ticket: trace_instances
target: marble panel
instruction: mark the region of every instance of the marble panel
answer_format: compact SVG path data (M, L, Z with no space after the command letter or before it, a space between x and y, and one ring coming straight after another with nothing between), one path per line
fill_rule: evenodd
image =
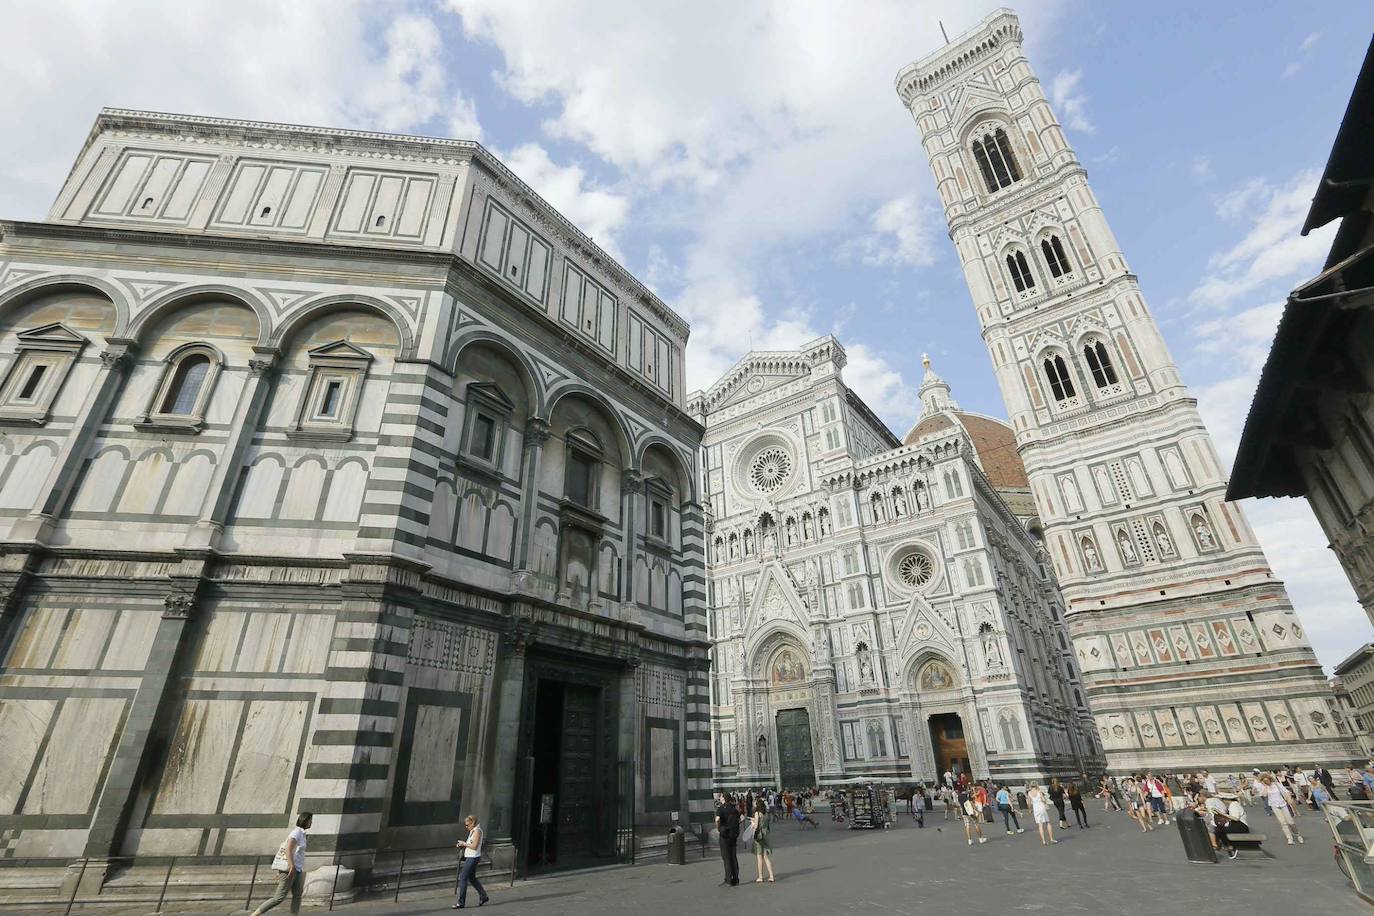
M196 671L233 671L234 661L246 619L248 615L239 612L216 609L213 614L200 646L199 654L195 666Z
M154 636L160 623L160 612L124 609L120 612L108 647L100 666L102 670L141 671L145 667Z
M243 701L189 698L183 707L180 720L170 746L152 810L154 814L197 814L217 810L243 706Z
M172 466L172 458L159 448L145 453L137 462L119 501L117 510L124 513L149 514L154 512L167 486Z
M335 468L326 497L323 515L323 521L336 521L351 522L357 520L366 488L368 476L367 468L361 463L356 461L349 461Z
M1230 741L1234 743L1248 743L1252 740L1243 715L1239 707L1235 704L1223 704L1219 707L1223 723Z
M55 701L16 698L0 701L0 774L4 774L0 781L0 814L14 814L23 787L32 768L40 744L57 705Z
M182 516L198 516L206 498L215 463L208 454L196 454L178 466L162 510L164 514Z
M23 807L24 814L83 814L91 808L105 762L113 750L112 746L126 702L121 698L71 697L64 701L44 754Z
M24 624L8 660L6 668L46 668L60 637L70 609L65 607L36 606L29 609L25 615Z
M1277 736L1281 740L1293 741L1298 739L1299 735L1292 711L1285 702L1278 700L1271 700L1264 704Z
M104 512L109 510L122 482L127 464L127 457L120 449L112 448L102 453L87 465L72 507L75 512Z
M295 626L286 650L281 670L288 673L322 673L327 665L329 645L333 624L333 616L325 614L296 614Z
M458 760L462 718L462 710L458 708L429 705L419 705L416 711L414 728L410 744L410 764L408 768L405 795L407 803L426 802L446 802L452 800L454 771Z
M52 663L52 668L88 670L95 668L105 647L107 639L118 612L107 609L78 609L72 614Z
M1263 707L1258 703L1247 703L1242 705L1242 711L1246 722L1256 742L1271 741L1275 739L1275 734Z
M1179 720L1184 742L1190 746L1202 745L1205 743L1202 726L1199 722L1195 709L1188 707L1180 707L1177 711L1177 716Z
M231 774L223 811L229 814L273 814L287 811L293 788L293 779L302 736L310 706L308 701L261 700L249 702L244 728Z
M276 672L280 665L291 624L291 615L285 612L259 612L249 614L234 670L242 672Z
M307 520L314 519L319 512L324 488L326 470L322 461L308 460L298 465L291 470L281 510L278 514L280 518Z

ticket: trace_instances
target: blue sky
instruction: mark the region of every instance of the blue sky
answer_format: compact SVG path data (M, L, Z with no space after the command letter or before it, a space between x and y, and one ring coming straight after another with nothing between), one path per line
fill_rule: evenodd
M302 0L222 3L127 0L118 4L8 4L0 9L0 33L21 38L0 62L0 115L11 129L0 147L0 217L41 219L101 104L480 139L694 323L688 382L704 386L750 347L789 347L822 332L838 333L851 354L847 378L900 435L912 420L921 353L927 350L965 408L1004 415L914 125L892 91L896 70L940 45L939 19L953 37L1000 4L952 2L590 2ZM1330 233L1303 240L1296 235L1374 25L1374 6L1365 2L1103 2L1036 0L1018 5L1030 56L1228 462L1285 294L1320 267ZM1304 503L1284 501L1246 507L1328 667L1370 638L1370 628Z

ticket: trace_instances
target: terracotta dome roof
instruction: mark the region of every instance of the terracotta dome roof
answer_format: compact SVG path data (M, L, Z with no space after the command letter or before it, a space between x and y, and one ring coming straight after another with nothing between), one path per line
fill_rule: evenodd
M1025 489L1029 487L1028 477L1016 446L1014 433L1007 424L990 417L954 410L946 410L921 418L903 439L903 444L912 444L925 437L954 427L956 423L963 428L975 450L981 469L996 489Z

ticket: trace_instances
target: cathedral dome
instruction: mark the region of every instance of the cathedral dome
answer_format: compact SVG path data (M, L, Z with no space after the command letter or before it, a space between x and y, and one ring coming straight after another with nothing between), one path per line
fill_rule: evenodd
M933 434L946 434L957 427L962 430L974 449L979 465L993 487L999 490L1029 490L1028 478L1016 445L1014 432L1008 424L992 417L960 410L950 396L950 386L933 370L928 356L923 355L922 361L926 371L919 393L922 403L922 414L903 438L903 445L910 445Z

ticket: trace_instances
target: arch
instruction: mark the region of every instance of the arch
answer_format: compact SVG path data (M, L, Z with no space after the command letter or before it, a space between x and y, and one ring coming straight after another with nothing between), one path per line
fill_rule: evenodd
M560 386L549 394L546 416L551 420L562 401L569 396L581 396L594 403L604 415L605 420L615 436L614 444L622 467L629 467L629 457L635 453L631 444L632 438L621 418L607 398L596 390L580 382L571 382Z
M935 689L942 691L959 689L964 686L959 667L946 653L927 647L923 647L903 665L904 674L903 679L906 686L913 692L921 693L920 677L928 665L933 662L942 663L949 671L952 676L952 681L949 686L937 688L924 688L925 693Z
M657 455L661 454L672 469L676 479L676 488L684 501L696 503L697 499L695 476L688 470L690 463L684 461L681 455L668 438L660 434L654 433L642 440L635 458L634 466L644 469L653 461L648 461L651 450Z
M110 301L115 313L115 327L109 338L122 338L128 336L130 308L124 292L108 281L95 277L78 274L56 274L27 280L0 294L0 314L6 322L11 311L16 310L35 298L69 289L77 289L102 296Z
M1117 362L1113 355L1113 348L1106 335L1096 331L1086 331L1078 337L1078 347L1084 358L1095 387L1100 390L1120 384L1120 376L1117 370Z
M269 345L284 351L297 333L316 319L335 311L359 310L376 312L394 325L400 339L400 359L414 358L416 345L414 336L404 315L395 306L375 297L350 293L325 295L309 300L279 326L270 338Z
M262 300L245 290L221 284L201 284L168 292L151 301L133 318L126 335L140 344L146 343L144 336L161 320L184 306L210 300L225 299L248 308L257 317L258 327L257 346L266 346L271 338L272 319L270 311Z
M445 357L444 366L450 375L457 376L459 363L465 350L473 346L486 345L499 352L521 371L525 385L531 415L545 417L549 414L546 408L546 392L534 364L524 352L507 338L483 328L475 328L456 337L450 344L449 350L451 355Z
M806 667L810 670L808 646L810 637L808 632L799 624L787 618L772 618L746 637L744 648L749 672L753 677L763 677L767 672L767 664L776 650L780 651L784 644L791 644L800 654Z

